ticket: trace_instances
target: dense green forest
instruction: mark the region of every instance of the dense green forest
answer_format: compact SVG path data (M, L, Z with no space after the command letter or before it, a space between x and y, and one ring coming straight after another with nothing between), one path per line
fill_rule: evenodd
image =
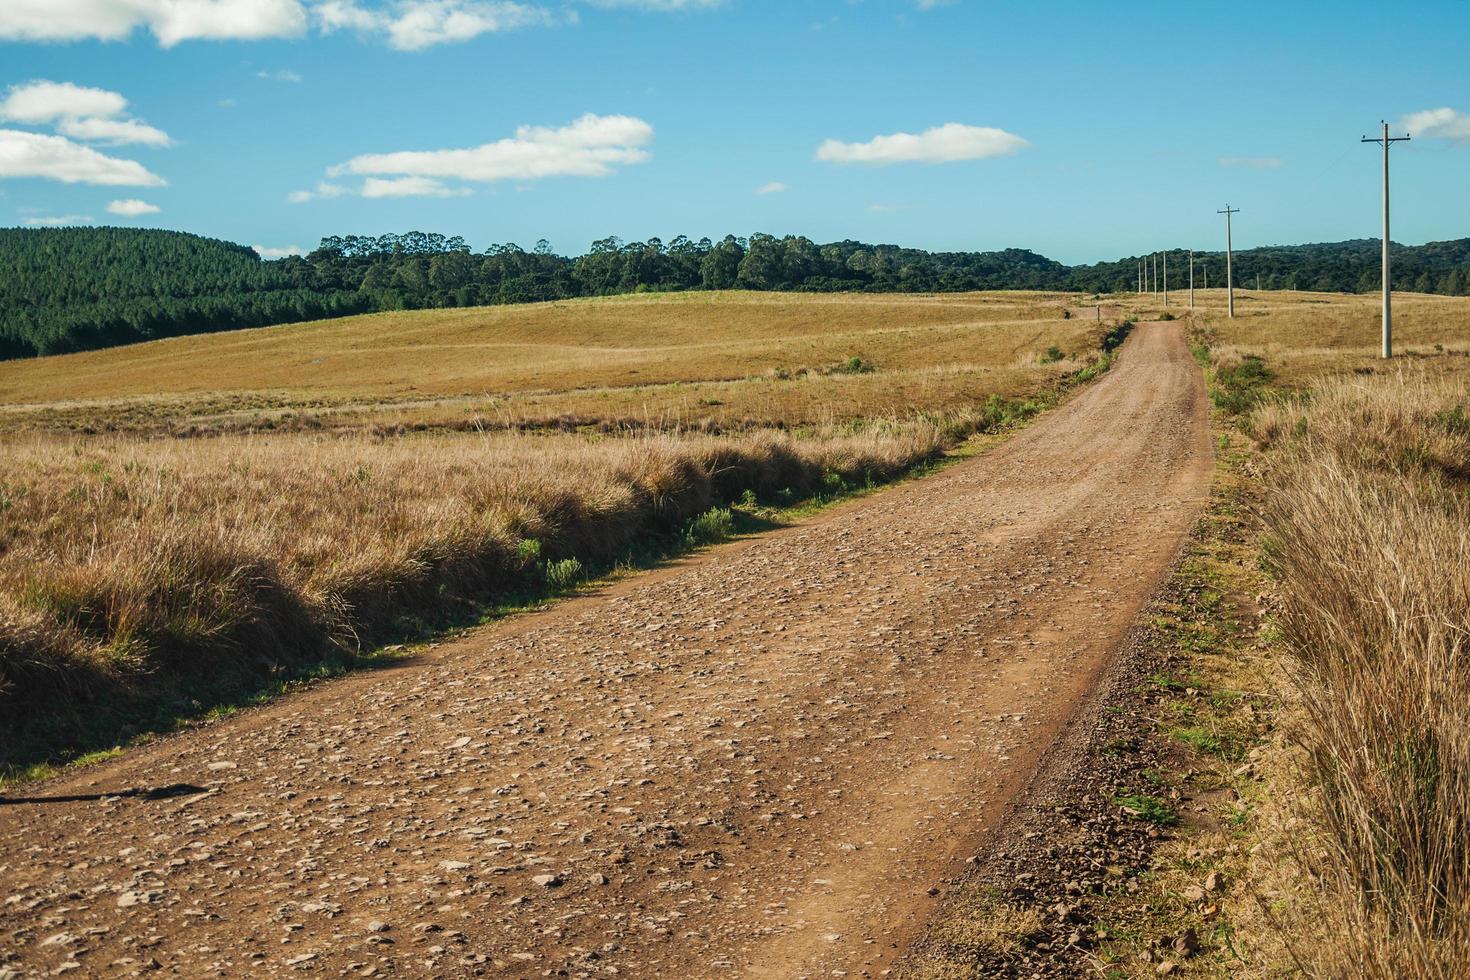
M475 252L460 238L417 232L393 235L329 237L310 255L266 262L248 247L179 232L114 228L0 229L0 358L90 349L161 337L377 311L527 302L631 292L712 289L908 292L1020 289L1116 292L1136 289L1138 257L1070 267L1021 248L992 252L935 252L849 241L819 245L801 236L737 238L631 242L606 237L579 257L558 256L544 240L528 251L510 243ZM1364 292L1378 288L1378 240L1366 239L1338 243L1260 248L1235 253L1236 283L1271 289ZM1470 239L1394 248L1396 286L1405 290L1461 295L1470 293ZM1222 284L1223 253L1196 253L1197 281ZM1176 289L1186 285L1186 253L1173 252L1169 280Z

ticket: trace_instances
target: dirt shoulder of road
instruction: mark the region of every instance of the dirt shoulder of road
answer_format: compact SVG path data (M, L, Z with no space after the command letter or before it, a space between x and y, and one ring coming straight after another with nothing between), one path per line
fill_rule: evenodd
M972 977L1274 976L1290 971L1289 953L1268 921L1285 899L1284 885L1259 865L1263 841L1280 840L1274 795L1293 782L1286 739L1279 725L1281 690L1268 638L1270 588L1259 566L1258 487L1251 474L1255 460L1237 432L1218 416L1213 427L1219 448L1209 504L1177 556L1166 583L1142 611L1121 650L1074 723L975 854L965 875L952 882L925 935L900 964L901 975L926 980Z

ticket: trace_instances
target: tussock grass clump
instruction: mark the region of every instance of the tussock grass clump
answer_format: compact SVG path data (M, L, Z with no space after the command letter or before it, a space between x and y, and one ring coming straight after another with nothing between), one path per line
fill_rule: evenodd
M641 543L665 538L674 547L716 543L732 535L734 500L789 501L892 478L939 455L955 440L1009 416L998 409L957 418L886 420L792 433L765 431L732 438L684 433L619 437L461 433L388 439L313 435L145 441L117 437L9 439L0 508L0 767L16 768L43 761L62 748L88 748L244 697L310 664L353 658L363 646L421 630L449 611L567 589Z
M1470 492L1470 434L1464 424L1466 400L1464 388L1402 368L1393 374L1366 379L1347 378L1322 385L1310 403L1267 406L1251 422L1256 439L1284 448L1274 459L1267 502L1268 559L1282 589L1281 635L1292 657L1292 679L1305 709L1301 737L1319 792L1311 806L1320 837L1301 840L1302 860L1321 874L1328 900L1320 935L1297 941L1298 954L1314 974L1325 976L1460 977L1470 959Z

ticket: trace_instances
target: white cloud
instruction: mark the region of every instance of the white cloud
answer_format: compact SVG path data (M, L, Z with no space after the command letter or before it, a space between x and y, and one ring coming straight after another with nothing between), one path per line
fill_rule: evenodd
M0 5L0 40L57 41L85 39L123 40L139 29L148 29L165 48L191 39L257 39L301 35L308 21L301 0L5 0Z
M473 148L424 151L406 151L358 156L327 171L330 177L348 174L449 178L470 181L528 180L559 176L606 176L617 166L644 162L651 156L644 148L654 137L653 127L643 120L627 116L600 116L590 113L561 128L521 126L515 136Z
M970 126L958 123L948 123L917 134L903 133L876 136L867 142L846 143L831 139L825 140L816 150L816 160L841 164L855 163L881 165L905 162L941 163L977 159L1014 153L1030 144L1022 138L998 128Z
M624 8L660 12L707 9L723 6L726 0L586 0L593 6L612 9Z
M124 199L111 201L107 206L107 211L113 214L128 217L136 217L160 212L162 210L157 206L138 199Z
M300 83L304 80L299 73L289 69L282 69L274 71L261 70L257 72L257 77L262 79L290 83Z
M789 189L787 185L778 181L774 181L765 184L759 187L755 190L755 194L760 195L765 195L783 192Z
M483 34L556 23L557 18L545 8L505 0L394 0L377 7L362 7L354 0L328 0L313 9L319 27L327 33L340 29L350 29L361 33L385 35L390 46L400 50L417 51L437 44L466 41Z
M306 190L297 190L290 193L287 198L288 202L296 204L305 203L318 198L337 198L349 193L348 188L322 181L317 183L316 188L310 191Z
M119 115L126 109L127 101L121 94L103 89L78 86L74 84L39 80L11 86L4 101L0 103L0 116L12 121L30 124L45 124L61 119L87 117L111 118Z
M136 143L164 147L171 145L171 139L165 132L137 120L127 119L70 118L61 120L57 127L61 134L77 139L92 141L103 141L113 145Z
M1447 107L1412 112L1400 120L1399 126L1413 137L1450 140L1452 142L1470 144L1470 115Z
M123 116L128 101L119 93L97 88L82 87L68 82L61 83L39 80L10 87L0 107L0 118L33 125L52 123L62 135L75 139L106 142L112 144L140 143L157 146L168 146L172 142L166 133L141 121Z
M55 136L0 128L0 178L37 177L72 183L118 186L163 186L166 182L135 161L114 158L60 136Z
M473 192L467 188L450 188L439 181L428 177L410 176L401 178L387 179L372 177L366 178L361 190L361 195L365 198L384 198L417 196L438 197L465 196Z
M945 6L953 5L958 0L917 0L916 5L921 10L930 10Z
M25 218L23 224L31 227L62 227L92 224L94 220L93 216L69 214L69 215L35 217Z
M268 260L279 259L291 256L297 256L305 254L302 248L296 245L291 245L279 247L271 247L253 244L252 248L264 259Z
M1221 157L1218 161L1221 167L1238 167L1254 169L1278 169L1284 165L1284 161L1278 157L1265 156L1267 157Z

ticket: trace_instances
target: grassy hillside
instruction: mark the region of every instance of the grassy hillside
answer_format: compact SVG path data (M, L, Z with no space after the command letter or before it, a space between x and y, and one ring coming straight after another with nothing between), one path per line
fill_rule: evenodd
M538 424L560 420L738 425L790 425L906 412L916 406L943 411L972 405L992 394L1017 395L1076 366L1041 358L1055 345L1059 356L1095 349L1099 323L1080 316L1065 320L1061 298L1012 293L917 297L702 292L635 296L473 309L392 313L170 340L46 359L0 362L0 428L186 425L239 427L266 421L342 426L365 423Z

